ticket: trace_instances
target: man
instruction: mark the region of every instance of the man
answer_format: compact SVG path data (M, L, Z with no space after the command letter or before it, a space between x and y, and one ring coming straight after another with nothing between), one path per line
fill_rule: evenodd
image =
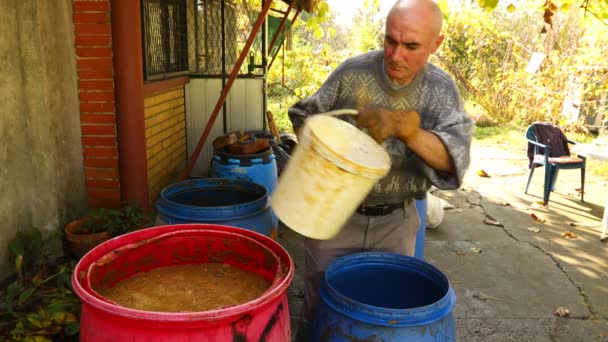
M312 97L302 100L289 109L289 116L297 133L306 117L340 108L354 108L359 110L356 124L377 141L383 143L391 157L392 165L389 174L378 183L336 237L323 241L305 239L305 287L304 316L310 322L317 304L320 279L325 269L334 259L347 254L370 250L382 251L413 255L416 235L419 223L414 199L421 199L432 184L441 189L454 189L459 187L469 163L470 146L473 124L464 111L462 101L452 79L443 71L428 62L428 57L438 49L443 40L441 32L442 12L432 0L403 0L395 2L387 17L383 51L374 51L348 59L338 67ZM353 117L342 118L354 123Z

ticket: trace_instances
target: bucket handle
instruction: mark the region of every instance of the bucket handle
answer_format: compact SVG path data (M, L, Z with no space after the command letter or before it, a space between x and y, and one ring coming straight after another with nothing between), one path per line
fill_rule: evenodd
M358 115L359 111L358 110L345 108L346 109L339 109L323 113L318 113L320 114L332 116L345 115Z

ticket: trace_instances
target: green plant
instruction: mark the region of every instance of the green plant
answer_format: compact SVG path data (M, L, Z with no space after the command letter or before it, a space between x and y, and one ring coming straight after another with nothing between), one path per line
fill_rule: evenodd
M140 206L134 203L127 203L119 209L109 209L103 208L91 211L85 218L83 222L76 231L79 234L88 234L106 231L112 236L117 236L143 228L152 226L153 222L152 218L144 212Z
M77 340L76 336L79 331L78 316L81 304L72 289L70 279L74 265L53 257L48 241L43 241L41 232L35 228L29 231L19 233L17 237L9 243L10 254L15 263L16 279L8 284L8 286L0 291L0 340L25 341L38 341Z

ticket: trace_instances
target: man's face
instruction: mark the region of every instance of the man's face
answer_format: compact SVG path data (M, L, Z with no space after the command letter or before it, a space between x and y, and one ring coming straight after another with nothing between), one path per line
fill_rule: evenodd
M390 16L387 20L384 44L384 64L387 75L392 82L404 85L410 83L416 75L425 65L431 53L435 52L441 43L443 38L442 36L438 36L429 19L422 16L412 16L411 13L401 13L397 12Z

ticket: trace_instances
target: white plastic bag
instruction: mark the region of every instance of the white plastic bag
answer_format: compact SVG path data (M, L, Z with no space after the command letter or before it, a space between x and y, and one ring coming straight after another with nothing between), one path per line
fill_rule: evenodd
M429 192L427 192L427 220L426 224L427 228L433 229L438 227L442 223L444 216L444 207L452 206L444 200L433 195Z

